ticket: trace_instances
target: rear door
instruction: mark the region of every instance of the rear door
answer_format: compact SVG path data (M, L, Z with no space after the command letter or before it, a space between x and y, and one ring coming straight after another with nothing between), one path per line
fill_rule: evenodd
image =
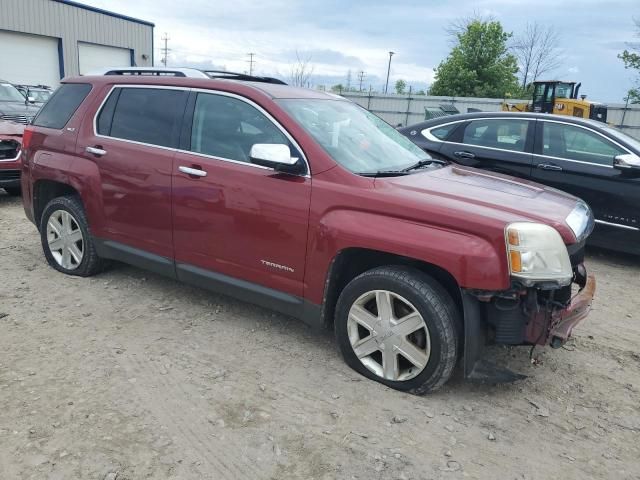
M97 210L103 212L104 217L101 222L95 222L98 229L93 235L117 242L114 246L126 254L141 254L122 248L121 244L166 258L173 258L171 208L171 186L173 159L179 141L180 125L184 113L188 92L180 88L133 85L123 85L112 88L93 119L85 119L78 141L77 150L79 156L94 164L99 173L99 183L95 185L95 201L101 204Z
M570 193L586 201L593 210L596 220L605 225L624 230L638 229L640 225L640 178L625 173L613 168L614 157L621 154L629 153L625 148L596 131L584 126L548 120L539 120L536 132L535 156L533 175L534 180Z
M462 128L456 129L452 136L448 138L439 151L441 155L457 163L469 166L524 178L529 178L531 170L534 119L518 118L488 118L468 121Z

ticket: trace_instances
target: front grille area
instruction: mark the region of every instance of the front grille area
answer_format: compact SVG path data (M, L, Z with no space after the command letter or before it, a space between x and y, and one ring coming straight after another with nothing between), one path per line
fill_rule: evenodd
M20 170L0 170L0 181L19 180L20 178Z
M32 120L33 116L29 116L16 114L14 115L10 114L7 114L0 116L0 119L11 121L18 123L27 124Z
M0 141L0 160L4 160L15 159L18 153L20 147L20 143L14 140L8 140L6 141Z

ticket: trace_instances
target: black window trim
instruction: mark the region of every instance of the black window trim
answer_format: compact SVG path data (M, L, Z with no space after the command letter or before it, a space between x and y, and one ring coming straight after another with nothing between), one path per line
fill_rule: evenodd
M152 85L140 84L113 84L94 114L93 121L93 135L99 138L105 138L135 144L153 147L176 152L184 153L236 164L249 166L250 167L275 171L273 168L246 162L214 156L206 154L183 149L182 136L185 130L184 126L186 122L191 122L195 105L195 101L191 101L192 95L188 96L186 102L187 109L181 121L182 123L179 129L180 137L177 148L158 145L110 136L102 135L98 133L97 126L98 118L107 101L117 88L144 88L181 90L190 93L205 93L226 96L240 100L254 107L276 126L289 140L296 148L301 155L306 167L306 174L300 176L306 178L311 178L311 168L306 156L299 144L289 132L268 112L261 106L245 97L233 93L210 89L182 87L178 86Z
M536 128L536 150L541 151L543 128L542 122L554 123L581 128L588 131L596 134L602 137L609 142L614 144L626 152L626 153L633 154L630 150L615 140L598 131L586 126L570 122L566 122L557 120L543 119L536 119L540 128ZM612 160L612 165L607 165L584 161L565 158L542 154L543 153L532 153L535 157L559 160L569 162L587 165L597 167L601 167L610 169L614 168Z

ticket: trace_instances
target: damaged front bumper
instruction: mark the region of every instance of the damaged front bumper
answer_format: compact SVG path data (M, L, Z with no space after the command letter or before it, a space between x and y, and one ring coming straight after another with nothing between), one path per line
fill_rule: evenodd
M587 317L594 297L596 286L595 276L587 274L582 262L574 267L574 285L554 290L532 288L512 290L508 292L482 292L475 290L461 290L464 315L464 351L463 366L465 378L473 378L478 372L484 346L489 343L512 345L549 345L557 349L568 340L575 326ZM580 289L573 293L576 288Z

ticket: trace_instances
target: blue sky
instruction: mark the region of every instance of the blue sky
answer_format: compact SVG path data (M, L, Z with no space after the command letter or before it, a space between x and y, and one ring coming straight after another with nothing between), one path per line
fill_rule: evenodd
M231 2L156 0L86 0L82 3L155 22L156 65L160 58L161 35L166 31L169 35L169 64L174 66L221 67L235 71L247 71L248 52L255 52L255 70L257 74L288 76L297 52L314 66L313 84L347 83L347 72L351 69L353 85L357 82L357 71L366 71L364 87L381 88L385 78L389 51L394 51L390 84L401 77L416 88L424 88L433 80L433 70L450 51L451 41L444 29L457 19L474 15L491 16L500 21L506 30L516 33L522 30L528 21L556 27L560 34L560 52L564 60L561 67L548 76L583 82L581 92L598 101L620 102L633 83L633 73L625 69L617 54L626 48L626 42L639 41L632 17L640 18L640 2L636 0L583 0L579 2L558 0L519 1L513 0L425 0L421 1L309 0L296 2L289 0L235 0Z

